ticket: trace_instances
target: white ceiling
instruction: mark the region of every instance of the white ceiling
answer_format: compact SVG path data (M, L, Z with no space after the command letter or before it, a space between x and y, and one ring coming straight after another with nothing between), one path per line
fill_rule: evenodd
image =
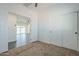
M38 6L37 7L33 6L36 4L33 3L29 5L30 4L26 3L28 5L24 6L24 4L21 5L27 8L34 10L41 11L46 10L51 8L56 9L66 9L72 8L76 9L74 8L78 9L79 7L79 3L38 3Z
M30 9L37 10L38 11L43 10L52 6L56 5L57 4L49 3L38 3L37 7L35 7L35 3L33 3L29 5L29 2L28 4L27 2L25 7ZM23 4L22 4L23 6L25 5Z
M38 6L37 7L33 6L36 4L34 3L26 3L26 6L24 6L24 3L9 3L3 4L4 3L0 4L0 6L11 6L9 7L21 6L27 9L38 11L41 11L46 10L51 8L54 9L60 9L58 10L64 9L68 9L72 8L75 9L79 9L79 3L38 3Z

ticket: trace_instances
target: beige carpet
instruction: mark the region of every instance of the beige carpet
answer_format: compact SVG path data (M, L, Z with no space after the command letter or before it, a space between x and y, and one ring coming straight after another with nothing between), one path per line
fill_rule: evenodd
M78 56L79 54L79 52L69 49L59 47L54 45L41 42L37 41L32 43L31 43L27 45L17 48L12 49L7 52L0 54L2 56Z

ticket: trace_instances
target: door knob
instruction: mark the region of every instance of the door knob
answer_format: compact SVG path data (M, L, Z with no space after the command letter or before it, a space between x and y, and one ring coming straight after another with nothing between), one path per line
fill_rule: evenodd
M78 32L75 32L75 34L78 34Z

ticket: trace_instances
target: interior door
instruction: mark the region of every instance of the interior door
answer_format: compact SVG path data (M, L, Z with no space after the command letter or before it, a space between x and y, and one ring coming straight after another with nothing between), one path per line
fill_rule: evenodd
M63 47L69 48L70 49L77 50L77 12L72 12L74 13L70 13L63 15L63 20L62 18L63 24L63 29L62 34L63 40L62 38Z

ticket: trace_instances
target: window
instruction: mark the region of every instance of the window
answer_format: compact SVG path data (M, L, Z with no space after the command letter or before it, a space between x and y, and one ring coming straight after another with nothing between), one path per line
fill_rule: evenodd
M22 45L26 44L26 31L25 26L16 26L17 30L17 45L21 46Z
M25 34L25 26L17 26L17 34Z

